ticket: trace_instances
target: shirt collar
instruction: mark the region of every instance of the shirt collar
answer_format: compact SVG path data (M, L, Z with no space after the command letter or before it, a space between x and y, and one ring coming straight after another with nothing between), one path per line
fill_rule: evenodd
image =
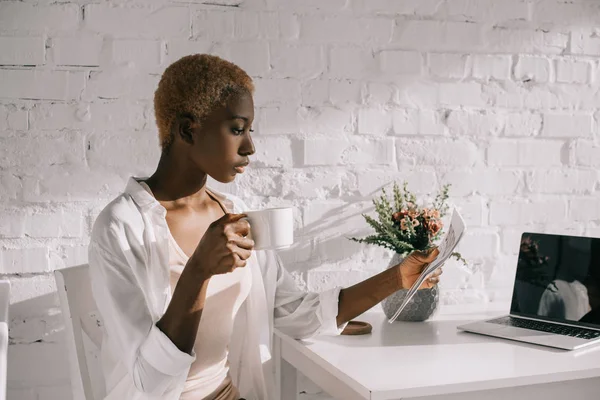
M149 210L157 206L158 206L164 209L160 204L138 181L141 180L145 180L148 178L142 178L130 177L125 190L125 193L131 196L135 203L143 210Z
M149 178L142 178L130 177L126 186L125 193L130 195L134 201L141 209L145 211L158 207L166 213L166 211L162 205L156 200L154 196L145 189L139 182L141 180L145 181ZM235 206L232 200L230 199L224 194L207 187L207 191L221 201L230 212L235 212Z

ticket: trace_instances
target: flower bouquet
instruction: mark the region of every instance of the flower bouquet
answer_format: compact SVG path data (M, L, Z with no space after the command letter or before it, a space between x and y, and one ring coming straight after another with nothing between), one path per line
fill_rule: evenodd
M382 188L382 195L373 200L377 218L362 214L366 221L376 232L364 238L349 238L353 241L377 245L391 250L395 253L388 267L393 267L401 262L406 255L415 250L426 250L434 246L443 234L443 224L442 219L447 213L449 208L446 203L450 185L444 185L430 206L420 206L417 201L416 196L408 190L408 185L405 181L402 188L395 182L393 186L393 195L390 199L386 190ZM439 297L437 285L432 288L419 290L396 320L422 321L429 318L436 309ZM387 316L391 318L406 295L407 289L402 289L383 301L382 305ZM454 252L452 256L466 264L460 253Z

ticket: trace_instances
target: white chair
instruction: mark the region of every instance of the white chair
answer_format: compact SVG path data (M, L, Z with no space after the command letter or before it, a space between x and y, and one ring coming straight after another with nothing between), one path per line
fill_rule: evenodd
M66 342L69 359L72 391L74 400L98 400L104 398L105 394L104 380L99 359L99 350L102 339L102 322L99 316L95 302L92 295L89 271L89 266L86 264L55 271L55 276L61 308L65 323Z
M9 318L10 283L10 282L3 279L0 283L0 400L6 400L7 368L7 360L8 346L9 332L8 328Z

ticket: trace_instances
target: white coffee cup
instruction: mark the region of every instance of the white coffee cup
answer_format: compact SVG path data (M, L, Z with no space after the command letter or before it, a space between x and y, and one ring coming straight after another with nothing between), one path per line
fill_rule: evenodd
M287 248L293 244L294 219L293 214L293 209L288 207L276 208L245 212L251 227L251 237L255 243L254 250L277 249Z

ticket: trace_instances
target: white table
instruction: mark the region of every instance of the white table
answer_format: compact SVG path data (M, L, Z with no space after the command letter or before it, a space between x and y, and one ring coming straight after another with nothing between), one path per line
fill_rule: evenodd
M509 399L546 400L583 400L600 399L600 347L570 351L565 351L456 331L456 326L466 322L505 314L506 310L487 312L452 314L452 308L446 310L429 322L388 324L382 312L369 312L356 319L370 322L373 326L373 334L361 336L320 337L306 341L297 341L279 332L275 333L274 353L277 373L278 400L297 400L296 371L299 371L333 397L340 400L370 399L375 400L423 399L432 400L503 400Z

